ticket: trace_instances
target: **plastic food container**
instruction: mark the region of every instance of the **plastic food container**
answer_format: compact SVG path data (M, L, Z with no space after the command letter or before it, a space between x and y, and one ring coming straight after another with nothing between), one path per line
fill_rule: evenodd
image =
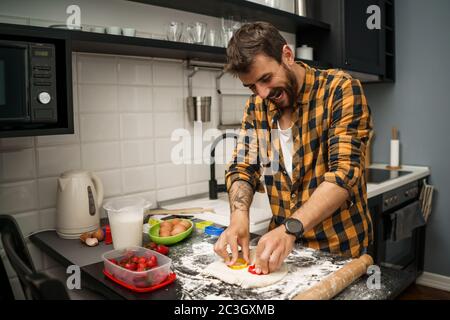
M103 254L102 257L106 271L119 280L131 286L139 288L147 288L161 283L167 278L171 271L172 260L164 255L152 250L142 247L129 247L127 248L109 251ZM132 255L143 256L147 258L153 255L157 257L158 267L153 268L146 271L139 272L128 270L108 260L113 259L118 261Z

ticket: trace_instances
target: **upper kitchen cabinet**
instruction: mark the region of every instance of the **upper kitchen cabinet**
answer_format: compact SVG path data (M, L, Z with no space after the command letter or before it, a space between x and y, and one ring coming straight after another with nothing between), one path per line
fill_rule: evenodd
M316 18L331 24L331 31L326 37L314 38L307 34L298 34L297 43L306 43L315 47L317 60L330 61L335 68L341 68L354 74L364 82L378 82L393 81L395 77L394 5L393 1L379 0L338 0L334 1L319 0L311 2L313 14Z

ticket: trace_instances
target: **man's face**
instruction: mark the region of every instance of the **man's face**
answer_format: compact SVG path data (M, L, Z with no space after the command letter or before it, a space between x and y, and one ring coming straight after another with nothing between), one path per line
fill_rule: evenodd
M263 54L259 54L255 56L249 72L245 73L240 73L239 77L245 87L247 87L262 98L264 99L268 99L276 105L280 109L292 107L295 100L297 98L298 86L297 80L293 71L283 62L280 64L274 59Z

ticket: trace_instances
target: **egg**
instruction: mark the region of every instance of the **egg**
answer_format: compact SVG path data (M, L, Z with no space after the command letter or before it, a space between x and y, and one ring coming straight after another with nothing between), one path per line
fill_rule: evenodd
M171 220L170 220L174 226L181 222L183 220L178 219L180 218L176 218Z
M164 221L160 223L160 228L163 228L168 227L172 228L172 222L170 221Z
M178 225L176 225L172 230L170 234L173 236L174 235L176 235L185 231L186 231L186 227L184 225L180 224Z
M190 228L191 226L191 222L187 220L181 220L179 223L179 225L181 225L185 226L186 230Z
M162 237L166 237L171 236L171 231L169 230L163 229L161 230L160 228L159 236Z

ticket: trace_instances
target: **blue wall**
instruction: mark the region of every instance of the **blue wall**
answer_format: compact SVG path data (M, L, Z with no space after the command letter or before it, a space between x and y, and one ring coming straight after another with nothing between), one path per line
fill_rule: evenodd
M450 276L450 102L450 0L396 0L396 55L397 79L395 84L365 85L365 91L374 116L375 129L372 162L389 163L389 142L392 125L399 128L401 145L401 163L412 165L428 165L431 169L431 182L437 189L427 231L425 271Z

